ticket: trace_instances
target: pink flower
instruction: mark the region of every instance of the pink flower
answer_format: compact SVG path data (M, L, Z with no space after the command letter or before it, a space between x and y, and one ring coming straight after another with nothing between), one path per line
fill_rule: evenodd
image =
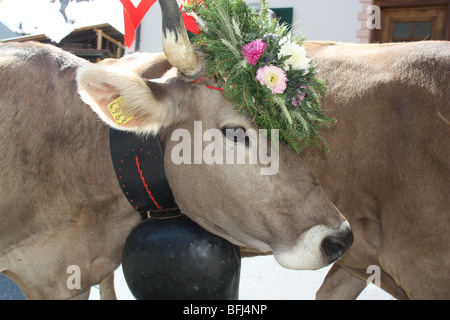
M286 81L287 83L287 78L284 70L278 67L271 65L265 66L258 69L256 75L256 80L260 82L261 84L266 86L271 89L273 95L274 94L283 93L287 86Z
M298 106L299 102L298 100L304 101L306 94L306 92L302 92L299 88L297 91L299 93L295 95L292 99L292 105L294 106ZM302 89L308 89L308 87L306 86L301 86Z
M258 39L247 44L242 46L242 53L248 63L253 64L251 65L256 65L258 61L263 53L265 49L267 44L263 41Z

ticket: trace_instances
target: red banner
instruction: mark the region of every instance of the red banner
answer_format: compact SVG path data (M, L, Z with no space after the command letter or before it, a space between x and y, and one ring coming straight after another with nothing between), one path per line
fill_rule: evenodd
M195 19L195 18L189 15L188 15L182 11L182 15L183 21L187 30L195 34L199 34L200 30L200 28ZM180 8L180 10L183 10L183 4ZM189 0L187 2L189 3L193 0ZM197 0L197 2L201 2L201 0Z
M124 41L126 47L131 48L132 45L135 38L135 32L142 20L145 15L151 7L157 0L141 0L136 8L130 0L120 0L123 5L124 9L124 26L125 30ZM196 22L194 18L182 12L182 16L187 30L196 34L198 34L200 29Z
M136 8L130 0L120 0L124 8L124 23L125 31L124 42L127 47L130 48L134 40L135 36L135 32L143 18L150 8L157 0L141 0L138 6Z

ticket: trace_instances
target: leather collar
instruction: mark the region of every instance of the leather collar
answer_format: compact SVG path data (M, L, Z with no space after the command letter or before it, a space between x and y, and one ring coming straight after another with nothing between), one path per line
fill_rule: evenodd
M123 192L126 197L135 210L139 212L143 220L148 218L163 219L173 218L182 215L176 203L166 177L164 169L164 156L157 136L142 137L130 132L116 130L111 128L110 131L110 148L111 156L118 181Z

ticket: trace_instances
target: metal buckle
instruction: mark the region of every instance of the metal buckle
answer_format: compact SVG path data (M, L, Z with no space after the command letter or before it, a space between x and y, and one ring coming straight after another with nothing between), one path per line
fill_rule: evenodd
M178 207L174 207L174 208L163 209L159 210L148 210L147 213L147 218L149 219L153 219L162 220L171 219L183 216L184 214L180 211Z

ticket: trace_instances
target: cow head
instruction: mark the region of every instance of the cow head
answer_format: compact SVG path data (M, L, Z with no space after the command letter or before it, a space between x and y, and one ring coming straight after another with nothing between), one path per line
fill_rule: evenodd
M280 264L288 268L299 269L311 269L323 267L340 257L351 244L353 237L347 222L328 199L314 175L299 156L282 144L278 148L270 147L267 137L258 133L251 120L237 112L221 91L210 88L219 86L210 79L198 80L205 77L204 63L201 53L196 51L191 45L175 1L160 1L163 17L163 46L166 58L159 55L134 54L116 61L110 61L81 68L78 73L79 91L84 101L110 126L140 134L158 134L165 153L165 168L167 177L178 205L182 212L207 230L224 238L237 245L255 249L262 252L272 251ZM127 114L127 122L116 121L107 106L121 95L125 102L119 111ZM245 159L244 164L226 160L228 150L238 153L240 149ZM273 161L263 161L258 155L255 162L248 161L252 154L257 154ZM242 137L227 135L227 129L239 131ZM223 161L211 161L211 157L216 157L223 149ZM164 67L169 61L172 68L164 73ZM269 147L261 153L262 145Z

